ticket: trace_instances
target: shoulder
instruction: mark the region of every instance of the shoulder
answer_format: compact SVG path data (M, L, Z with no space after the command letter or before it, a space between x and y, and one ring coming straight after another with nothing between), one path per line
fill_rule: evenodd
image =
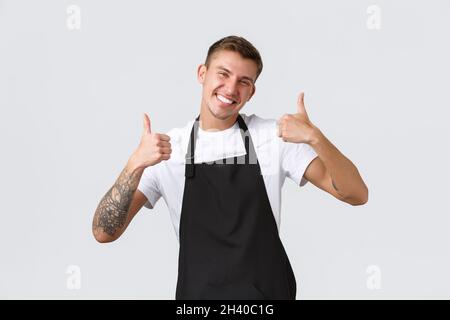
M276 128L276 120L274 119L263 118L257 115L253 114L249 115L243 114L241 114L242 117L249 129L255 129L253 130L264 129L271 129Z
M194 123L194 118L186 123L182 126L172 128L166 133L170 138L170 142L172 150L171 158L166 163L170 164L184 163L185 159L185 154L189 141L191 131Z
M254 114L249 115L241 114L242 117L245 122L256 145L257 146L270 142L274 146L278 145L279 141L277 134L277 122L275 119L271 119L263 118Z
M188 121L185 125L177 127L175 127L169 130L166 134L170 136L171 140L172 143L172 141L174 142L178 141L183 138L187 135L189 135L193 125L194 121L195 120L190 120L192 121Z

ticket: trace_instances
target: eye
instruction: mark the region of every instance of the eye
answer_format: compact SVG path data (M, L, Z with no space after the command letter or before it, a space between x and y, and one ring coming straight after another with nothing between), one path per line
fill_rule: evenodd
M251 84L250 85L249 81L246 81L244 80L239 82L242 82L240 83L246 86L250 86Z
M222 77L226 77L227 75L227 73L223 72L218 72L218 74Z

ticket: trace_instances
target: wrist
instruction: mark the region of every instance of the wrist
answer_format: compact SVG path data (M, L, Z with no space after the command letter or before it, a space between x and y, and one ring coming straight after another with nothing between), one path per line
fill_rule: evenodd
M311 132L310 138L308 142L312 147L317 146L321 141L323 137L323 135L319 128L315 127L314 126Z
M127 163L126 167L128 171L134 173L138 172L142 170L143 172L144 167L143 165L139 163L139 162L136 158L135 154L132 154Z

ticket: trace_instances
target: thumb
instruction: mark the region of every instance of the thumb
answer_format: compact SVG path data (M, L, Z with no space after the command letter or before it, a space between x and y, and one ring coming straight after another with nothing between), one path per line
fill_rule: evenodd
M151 124L149 116L145 113L144 114L144 122L143 124L144 134L150 134L151 132Z
M298 97L297 104L297 112L301 114L305 114L306 116L306 111L304 103L304 92L301 92Z

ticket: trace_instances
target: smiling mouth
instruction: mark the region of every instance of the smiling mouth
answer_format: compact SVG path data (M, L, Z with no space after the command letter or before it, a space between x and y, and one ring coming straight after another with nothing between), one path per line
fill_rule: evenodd
M215 95L218 100L224 104L228 105L232 106L230 105L235 105L237 102L233 100L227 98L222 95L221 95L217 93Z

